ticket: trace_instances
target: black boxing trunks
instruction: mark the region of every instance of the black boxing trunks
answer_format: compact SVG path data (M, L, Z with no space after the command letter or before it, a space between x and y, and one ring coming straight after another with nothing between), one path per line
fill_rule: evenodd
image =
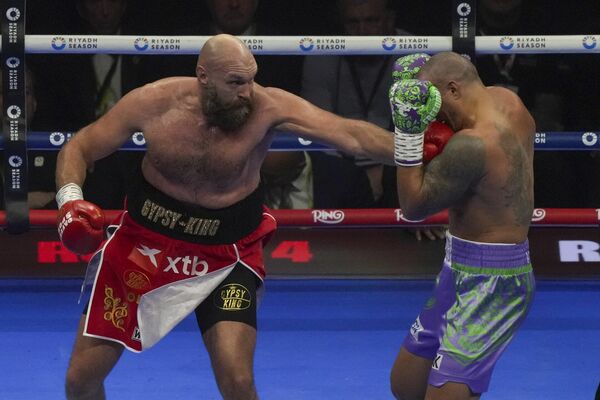
M276 228L275 220L262 205L262 194L258 190L236 204L226 208L213 210L180 202L158 191L146 182L141 182L128 197L126 209L119 217L110 237L88 264L86 282L94 280L83 335L121 343L129 350L139 352L151 347L201 304L226 279L236 266L246 268L261 280L265 277L263 246ZM244 293L232 291L234 297Z

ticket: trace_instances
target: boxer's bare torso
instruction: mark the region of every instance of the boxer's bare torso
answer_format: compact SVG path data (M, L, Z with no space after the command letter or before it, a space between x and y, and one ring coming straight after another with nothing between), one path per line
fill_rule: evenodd
M140 97L153 105L140 119L140 128L145 134L147 150L142 167L145 178L158 189L179 200L212 208L222 208L239 201L255 190L259 182L260 166L273 139L274 133L271 129L275 123L277 111L266 92L269 90L256 85L254 95L254 111L246 123L235 131L227 132L215 126L209 126L201 111L196 80L192 78L174 78L161 81L140 90Z
M164 79L137 89L127 94L103 117L79 131L60 153L57 168L57 187L71 182L81 185L85 178L85 170L96 160L115 152L134 132L143 131L148 151L141 165L145 178L158 189L178 200L210 208L223 208L240 201L256 189L259 183L260 167L276 132L293 132L305 138L333 146L347 153L366 156L381 162L390 163L393 158L393 141L390 132L363 121L345 119L323 110L296 96L280 89L263 87L246 78L246 84L251 83L253 110L247 120L236 130L224 130L208 123L201 106L202 91L196 78L177 77Z

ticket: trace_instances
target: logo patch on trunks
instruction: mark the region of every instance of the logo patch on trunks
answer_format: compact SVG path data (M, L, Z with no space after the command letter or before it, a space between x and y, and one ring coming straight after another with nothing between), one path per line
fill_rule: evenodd
M150 287L150 280L144 273L130 269L124 271L123 280L126 285L131 288L135 290L142 290L146 289Z
M432 363L432 369L437 370L439 370L443 359L443 355L438 353L435 357Z
M410 334L411 334L415 341L419 341L419 333L423 331L424 329L422 325L421 324L419 317L417 317L417 318L413 323L411 326L410 330Z
M140 331L138 326L136 326L132 335L131 339L136 341L141 342L141 336Z
M226 285L221 286L215 294L214 297L214 305L220 309L227 311L237 311L244 310L250 307L252 301L251 296L247 288L242 285L235 283L231 283Z

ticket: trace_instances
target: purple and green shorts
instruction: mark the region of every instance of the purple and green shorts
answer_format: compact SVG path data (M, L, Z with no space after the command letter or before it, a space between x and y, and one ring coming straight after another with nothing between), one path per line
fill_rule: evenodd
M527 241L516 244L499 244L472 242L447 234L446 255L442 269L438 276L433 294L412 326L403 343L404 348L413 354L433 360L428 383L438 388L449 381L467 384L473 393L482 393L487 391L494 366L528 313L534 296L535 283Z

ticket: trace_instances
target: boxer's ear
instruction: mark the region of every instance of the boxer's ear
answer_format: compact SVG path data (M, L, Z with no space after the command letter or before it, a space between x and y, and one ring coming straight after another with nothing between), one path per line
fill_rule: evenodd
M207 71L206 71L205 67L201 65L197 65L196 70L196 74L197 78L202 84L206 84L208 81Z

